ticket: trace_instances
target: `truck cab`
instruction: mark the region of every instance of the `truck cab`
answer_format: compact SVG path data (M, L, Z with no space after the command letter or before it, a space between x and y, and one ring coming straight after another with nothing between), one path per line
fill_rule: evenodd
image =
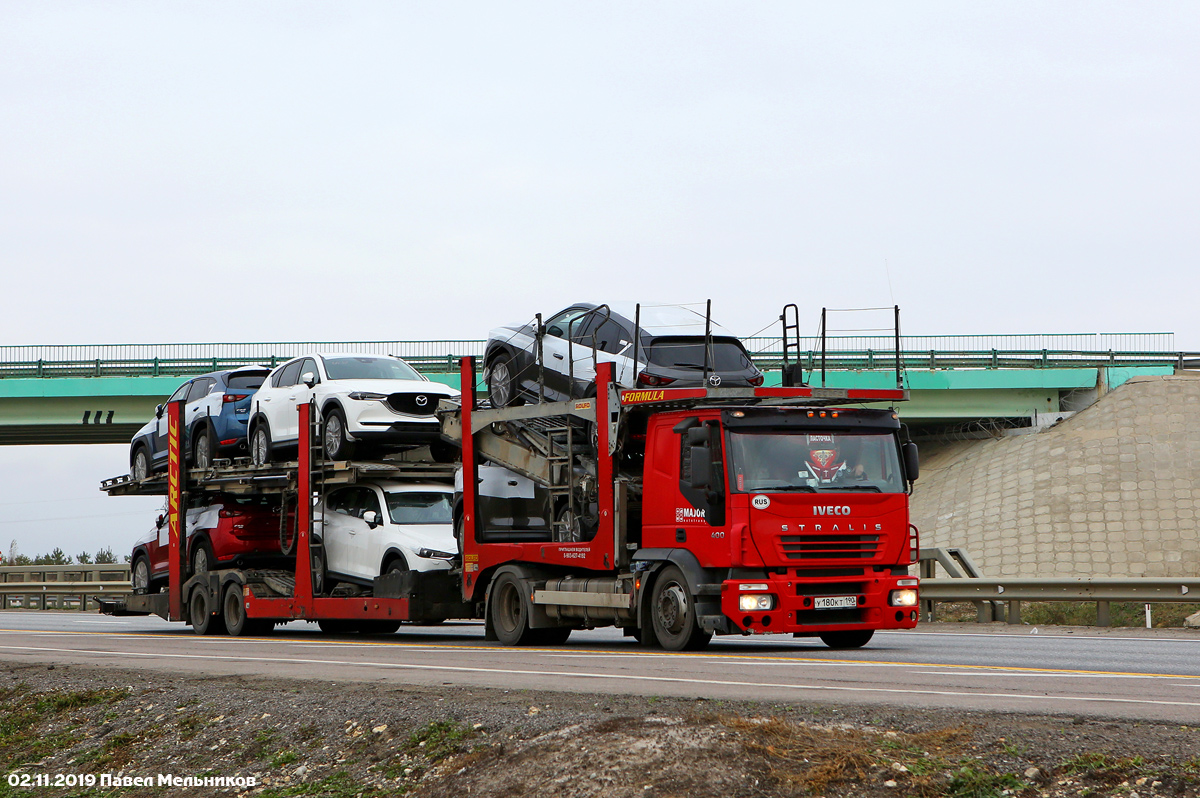
M656 414L648 420L643 478L642 547L652 553L686 548L708 580L720 584L719 599L698 602L700 628L723 633L787 632L817 636L836 647L862 645L878 628L910 628L916 624L917 579L909 578L908 565L916 561L916 536L908 521L908 470L915 470L915 449L906 457L897 415L891 410L746 406L734 408L700 408Z

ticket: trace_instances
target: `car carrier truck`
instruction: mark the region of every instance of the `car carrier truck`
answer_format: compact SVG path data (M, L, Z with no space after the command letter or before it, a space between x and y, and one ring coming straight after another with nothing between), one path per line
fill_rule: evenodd
M918 559L919 535L909 520L909 493L918 472L916 445L902 440L903 426L891 405L908 397L905 389L859 390L792 385L781 387L619 388L609 363L597 363L594 397L492 409L476 400L476 361L461 359L462 403L443 400L439 413L444 438L462 447L455 518L460 556L455 569L431 574L386 574L350 596L322 580L322 542L313 538L312 500L328 487L368 478L453 479L453 471L433 462L328 462L321 457L315 409L299 405L301 437L297 463L266 466L225 464L185 472L179 446L179 403L171 403L167 480L116 478L101 485L111 493L165 493L169 499L170 577L167 592L105 603L102 612L152 614L189 623L198 633L252 634L293 619L315 620L327 631L392 632L404 621L420 624L454 618L484 619L487 637L507 645L562 643L574 629L615 626L647 645L673 650L699 649L715 634L783 634L818 638L837 649L864 646L876 630L914 628L918 617L918 579L908 572ZM179 531L187 491L272 492L295 502L295 531L281 530L285 551L294 551L294 570L231 569L187 577Z

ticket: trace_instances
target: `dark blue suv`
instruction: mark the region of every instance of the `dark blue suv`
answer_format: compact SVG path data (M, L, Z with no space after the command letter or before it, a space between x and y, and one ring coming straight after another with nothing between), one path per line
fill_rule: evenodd
M208 468L215 457L230 457L247 450L247 427L251 399L271 370L264 366L247 366L231 370L215 372L194 377L179 387L167 401L185 400L183 445L187 462L194 467ZM132 440L130 451L130 475L136 479L144 479L165 467L167 456L167 418L164 404L156 408L156 418L141 428Z

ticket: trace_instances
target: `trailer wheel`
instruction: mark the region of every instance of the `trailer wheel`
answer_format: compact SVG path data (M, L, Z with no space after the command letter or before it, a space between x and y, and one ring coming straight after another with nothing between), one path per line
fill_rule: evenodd
M492 588L488 608L491 624L498 640L504 645L526 645L537 642L535 631L529 628L529 610L521 580L511 573L505 573L498 577Z
M829 647L835 649L854 649L864 647L872 638L875 630L850 630L844 631L828 632L820 635L820 639Z
M192 624L194 632L199 635L218 634L225 632L225 626L222 614L214 612L209 603L207 590L199 587L193 590L189 604L189 618Z
M671 565L664 569L655 582L652 594L650 610L653 633L662 649L677 651L701 649L707 645L712 635L699 629L695 603L684 574L678 567Z
M262 635L270 631L274 625L273 620L248 618L245 611L244 598L242 586L235 582L231 582L225 589L223 605L223 618L226 630L230 636Z

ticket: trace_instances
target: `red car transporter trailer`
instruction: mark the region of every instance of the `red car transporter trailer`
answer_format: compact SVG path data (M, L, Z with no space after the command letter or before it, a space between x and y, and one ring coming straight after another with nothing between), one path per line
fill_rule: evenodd
M169 582L165 593L135 595L120 601L102 602L102 612L117 615L157 614L167 620L188 622L199 635L224 631L234 636L267 632L277 623L295 620L317 621L326 632L394 633L402 621L439 622L450 617L469 617L475 609L458 601L457 575L447 571L394 573L378 577L368 595L326 595L321 564L325 562L321 546L312 536L313 495L321 488L371 478L453 479L454 467L429 463L325 463L314 445L314 409L308 404L298 405L300 437L297 463L272 466L225 466L188 473L183 469L179 433L183 402L168 403L168 470L166 480L154 479L138 481L125 477L105 481L101 488L114 495L167 493L169 534ZM280 518L287 519L286 498L294 495L296 527L288 549L294 550L296 566L293 571L238 569L211 571L185 579L184 547L181 539L187 491L217 491L241 493L277 493L285 504Z
M916 446L900 440L901 425L894 410L834 407L848 403L893 402L908 398L905 390L851 390L805 387L618 389L609 363L597 363L596 396L579 400L484 409L474 402L475 359L461 361L462 408L443 416L443 435L461 442L465 474L456 525L463 557L462 598L483 610L489 637L510 645L563 642L574 628L615 625L644 643L679 651L704 647L713 634L789 633L799 637L818 636L831 647L862 647L877 629L913 628L917 622L918 580L907 572L918 556L917 530L909 524L908 495L917 470ZM524 478L538 486L549 522L522 530L514 517L537 515L502 498L480 497L482 462L507 468L514 487ZM840 459L848 445L871 449L866 466ZM764 468L782 465L784 479L773 482L755 476ZM802 450L809 460L787 462Z

